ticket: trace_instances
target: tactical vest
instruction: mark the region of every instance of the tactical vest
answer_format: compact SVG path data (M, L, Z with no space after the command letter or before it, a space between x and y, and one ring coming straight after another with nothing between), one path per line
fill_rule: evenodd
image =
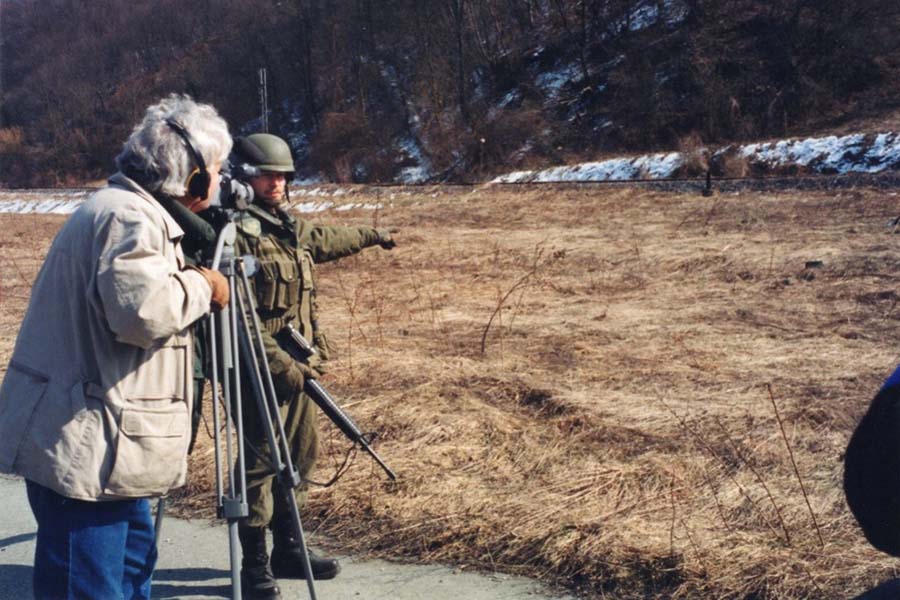
M273 335L290 322L309 340L317 340L322 337L318 330L314 266L312 255L308 248L299 246L293 220L289 215L279 218L252 207L257 210L248 211L237 223L240 234L237 249L239 253L249 253L256 257L259 267L251 283L254 290L258 311L263 327Z

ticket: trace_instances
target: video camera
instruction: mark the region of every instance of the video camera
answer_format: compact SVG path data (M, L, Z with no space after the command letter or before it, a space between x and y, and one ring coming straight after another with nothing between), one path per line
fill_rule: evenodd
M233 165L229 160L223 164L220 174L220 188L217 200L213 202L213 206L228 210L246 210L254 200L254 192L247 180L252 177L259 175L259 169L247 164L241 164Z

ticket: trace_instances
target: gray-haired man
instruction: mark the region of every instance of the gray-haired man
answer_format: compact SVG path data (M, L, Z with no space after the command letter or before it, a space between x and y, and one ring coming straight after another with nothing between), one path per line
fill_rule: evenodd
M191 409L191 325L229 297L226 281L218 272L186 267L178 241L184 232L164 206L173 202L196 211L204 207L218 186L218 169L232 147L227 125L212 107L175 94L149 107L117 158L118 173L75 212L58 233L37 278L0 393L0 470L25 477L28 496L38 527L33 579L36 598L149 598L156 553L148 499L184 484Z

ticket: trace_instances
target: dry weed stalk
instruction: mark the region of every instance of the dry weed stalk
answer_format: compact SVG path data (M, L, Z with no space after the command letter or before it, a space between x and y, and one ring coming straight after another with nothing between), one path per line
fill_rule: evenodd
M768 393L782 437L789 455L793 470L798 482L815 530L821 546L824 547L825 543L814 511L811 505L808 494L795 459L793 450L787 436L783 421L780 415L772 390L771 383L765 383Z
M351 299L340 271L336 271L341 297L347 309L349 316L349 321L347 329L347 359L351 382L354 378L353 365L353 352L354 346L353 329L355 324L363 340L367 338L362 330L357 319L357 309L363 288L359 285L355 287Z
M660 397L657 398L663 405L676 419L684 430L714 459L722 465L729 480L733 483L740 493L750 504L756 513L760 516L767 526L777 538L781 539L777 529L770 521L768 517L760 508L757 502L746 489L729 470L727 462L712 446L703 435L689 424L686 418L679 415ZM790 546L790 536L783 521L780 523L784 536L784 542Z
M753 462L746 457L719 417L715 417L714 421L722 432L728 442L741 462L750 470L759 484L765 492L776 514L779 523L785 535L785 541L790 547L792 544L791 537L785 521L782 514L782 510L776 501L769 487Z
M489 332L495 318L502 318L500 314L507 301L512 294L521 288L524 288L533 282L538 276L539 269L545 265L546 261L542 264L541 260L545 250L544 246L545 240L535 245L530 267L527 272L523 275L504 293L498 289L498 300L483 330L480 345L480 351L482 356L486 354L486 345ZM550 260L557 260L565 254L555 253ZM517 308L521 302L521 296L516 305Z
M21 281L23 286L27 289L31 287L31 283L28 278L23 271L15 257L14 256L9 259L16 271L18 276ZM27 300L27 296L23 298Z
M378 286L369 273L363 286L369 290L371 302L375 315L374 323L380 348L384 346L384 339L383 320L385 300L383 294L377 292Z

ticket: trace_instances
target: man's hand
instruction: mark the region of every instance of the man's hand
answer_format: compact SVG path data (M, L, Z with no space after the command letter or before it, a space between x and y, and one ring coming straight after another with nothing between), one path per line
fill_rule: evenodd
M202 267L195 267L202 274L209 284L212 291L211 305L214 311L220 310L228 304L230 296L229 286L226 278L218 271Z
M398 231L394 229L390 230L386 229L377 229L376 233L378 236L378 243L383 249L390 250L396 246L396 242L393 238L392 234Z

